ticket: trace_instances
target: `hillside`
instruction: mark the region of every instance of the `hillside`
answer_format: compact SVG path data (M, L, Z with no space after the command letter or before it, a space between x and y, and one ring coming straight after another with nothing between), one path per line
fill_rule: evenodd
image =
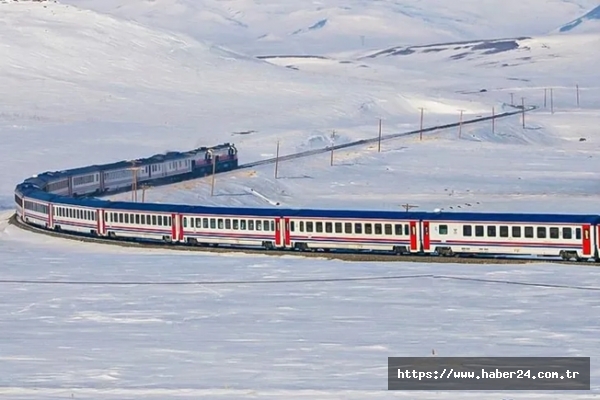
M525 2L518 0L505 0L499 8L496 2L484 2L476 0L464 0L458 4L444 0L379 0L375 2L363 0L330 0L326 2L310 2L263 0L232 0L228 1L208 0L64 0L70 4L137 21L146 25L182 32L203 40L208 40L251 55L297 54L304 55L321 55L364 48L369 49L405 45L420 45L443 42L521 36L531 36L543 34L597 6L595 0L533 0Z
M562 33L566 32L585 33L600 33L600 6L598 6L593 9L582 16L560 27L558 31Z

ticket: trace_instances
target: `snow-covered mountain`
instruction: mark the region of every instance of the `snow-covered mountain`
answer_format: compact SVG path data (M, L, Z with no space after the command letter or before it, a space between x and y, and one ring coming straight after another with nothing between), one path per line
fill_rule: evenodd
M600 34L600 5L599 5L582 16L562 26L557 30L560 32L590 33Z

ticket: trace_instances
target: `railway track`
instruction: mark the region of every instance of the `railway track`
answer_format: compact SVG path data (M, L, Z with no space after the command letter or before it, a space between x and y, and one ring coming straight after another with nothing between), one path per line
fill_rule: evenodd
M371 138L359 140L338 145L295 153L279 157L279 162L292 160L324 153L334 150L344 149L379 142L379 136ZM381 141L385 141L402 137L412 136L421 133L419 132L427 133L450 128L458 127L461 123L457 122L448 124L410 131L406 132L382 135ZM502 113L492 116L481 117L463 121L461 125L468 125L500 118L503 118L523 113L523 109L519 108L516 110ZM244 169L274 163L278 159L276 157L266 159L239 165L237 169ZM536 106L525 107L525 112L529 112L539 108Z
M81 242L133 248L155 249L210 253L234 253L270 256L295 256L307 258L316 258L357 262L394 262L403 263L408 262L431 263L478 264L515 264L550 263L573 265L584 265L587 263L538 258L531 258L485 257L445 257L422 255L398 255L385 253L365 252L325 252L321 251L303 252L292 250L269 250L254 248L213 247L203 247L195 245L152 242L142 242L124 239L101 238L75 233L52 231L22 223L14 213L9 219L8 223L30 232L38 234L42 234L53 237Z

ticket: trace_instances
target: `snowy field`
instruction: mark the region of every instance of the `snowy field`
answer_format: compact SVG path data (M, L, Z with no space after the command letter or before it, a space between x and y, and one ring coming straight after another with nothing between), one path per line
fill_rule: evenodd
M55 3L0 0L0 265L0 397L14 399L244 398L289 399L587 399L600 397L600 371L592 357L592 393L387 393L387 356L489 356L594 356L598 348L599 272L593 267L561 267L544 264L477 266L394 263L347 263L312 259L190 254L132 250L39 237L6 224L13 207L13 186L35 173L148 156L157 153L232 142L239 148L242 163L273 157L279 140L282 155L377 136L380 118L384 135L418 129L421 107L426 127L467 119L512 110L511 103L539 106L525 117L525 130L519 116L475 125L417 136L383 141L381 154L374 145L337 151L331 167L329 153L279 164L279 179L275 179L273 165L218 175L213 198L208 178L145 191L145 201L236 206L271 206L249 192L254 190L286 207L400 209L407 203L424 210L516 211L597 213L600 176L600 84L599 80L600 10L596 0L463 1L460 6L442 0L304 2L261 0L71 0ZM318 281L347 277L383 278L351 281ZM23 281L62 281L70 284L27 283ZM536 284L515 286L493 280ZM248 281L288 280L281 284Z
M589 399L593 395L498 393L448 393L387 392L387 356L395 356L449 356L593 356L600 343L596 332L600 271L592 267L567 268L541 264L522 266L476 266L378 263L358 264L313 259L201 255L118 249L101 245L80 244L39 237L10 226L0 233L4 260L0 299L0 312L3 328L0 332L0 397L15 399L65 399L195 398L226 399L254 398L277 399L416 399L464 398L473 399ZM372 280L293 283L300 279L368 278ZM592 386L596 392L600 386L598 365L592 360ZM62 281L70 284L19 283L23 281ZM507 284L502 281L539 284L535 286ZM487 284L463 278L486 279ZM544 287L548 284L565 285L561 288ZM290 282L267 283L274 280Z

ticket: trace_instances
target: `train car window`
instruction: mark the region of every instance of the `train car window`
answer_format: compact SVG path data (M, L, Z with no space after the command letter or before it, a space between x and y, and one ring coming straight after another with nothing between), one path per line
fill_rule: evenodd
M316 227L315 231L319 233L322 233L323 231L323 223L321 222L316 222Z
M390 224L385 224L384 227L384 231L385 235L392 235L392 225Z
M306 222L306 232L313 232L313 222Z
M254 230L254 221L252 220L248 220L248 230Z
M562 237L565 239L572 239L572 229L567 227L563 227L562 230Z
M396 224L395 227L395 235L398 236L402 236L403 232L403 225L399 224Z
M240 229L242 230L246 230L247 228L247 221L245 220L240 220Z
M352 223L344 223L344 232L347 234L352 234Z
M300 221L299 224L299 228L300 232L304 232L304 221Z
M499 236L502 237L508 237L509 235L509 227L507 226L500 226L499 229Z
M158 226L163 226L163 216L159 215L157 217Z
M382 225L382 224L377 223L379 224L374 224L374 228L375 232L376 235L380 235L383 234Z
M525 227L524 230L524 237L527 238L533 238L534 236L534 232L533 227Z
M124 220L123 213L119 213L119 223L123 223Z
M231 229L231 219L225 219L225 229Z
M295 232L295 223L296 222L292 221L290 223L290 230L291 232Z
M328 233L333 233L333 223L331 222L326 222L325 225L325 232Z
M239 220L237 219L233 219L232 222L232 228L235 230L239 230Z
M360 223L355 223L354 226L354 232L357 234L362 234L362 224Z
M207 218L203 218L203 227L204 229L208 229L209 227L209 219Z
M262 230L262 222L261 220L257 220L256 222L255 220L255 229L258 231Z
M342 227L342 223L340 222L336 222L335 225L335 233L341 233L343 232Z
M468 225L464 225L463 228L463 236L468 237L472 236L472 226Z
M537 227L537 238L546 238L547 232L545 227Z
M186 228L187 228L187 217L183 217L183 227ZM193 221L193 219L190 219L191 224Z
M521 227L519 226L513 226L512 229L512 237L515 238L520 238L521 236Z
M581 228L576 228L576 239L579 239L577 240L581 239Z
M364 226L364 233L367 234L372 234L373 232L372 228L372 224L368 223L365 223Z
M144 225L146 224L146 215L142 214L141 217L141 224Z
M167 223L168 221L167 225L169 226L172 226L172 218L171 216L167 216L169 217L165 217L167 218Z
M157 219L156 215L152 215L152 225L157 225Z
M274 231L275 231L275 221L270 221L270 225L271 229L269 230Z
M483 237L484 235L484 226L478 225L476 225L475 228L475 236L478 237Z
M487 236L490 237L496 237L496 226L488 226L487 229Z
M216 220L215 218L211 218L210 221L210 228L212 229L216 229Z
M217 223L218 229L222 229L224 228L224 224L223 219L219 218L218 221L218 225Z
M410 229L409 224L405 224L404 227L404 234L405 236L409 236L410 234Z
M448 233L448 225L440 225L439 228L439 234L442 235L447 235Z
M553 228L549 228L549 234L550 238L554 239L558 239L560 235L559 234L559 228L555 227L551 227Z
M197 217L196 219L195 217L195 227L197 228L201 228L202 224L202 219ZM194 225L191 220L190 223L190 227L192 227Z

